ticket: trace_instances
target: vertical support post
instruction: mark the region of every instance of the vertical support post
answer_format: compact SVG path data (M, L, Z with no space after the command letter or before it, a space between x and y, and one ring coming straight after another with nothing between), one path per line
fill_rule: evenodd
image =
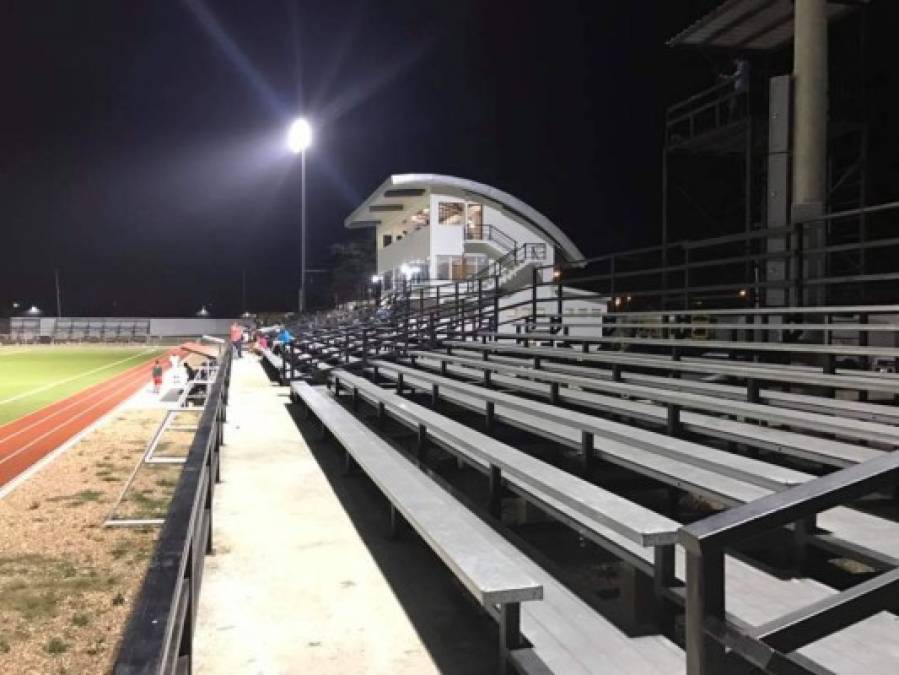
M396 393L399 397L403 395L404 385L404 374L401 372L397 374L396 387Z
M389 539L395 539L398 537L401 517L393 503L389 501Z
M869 344L869 332L863 329L859 331L858 337L859 345L866 348ZM865 354L862 358L862 366L863 370L868 371L870 370L870 358ZM860 325L865 326L869 323L869 316L866 312L859 315L859 321ZM859 401L866 402L868 399L868 390L859 390L858 395Z
M417 429L416 448L416 457L420 467L425 462L426 456L427 430L424 424L419 424Z
M666 590L675 584L675 550L673 545L663 545L654 547L654 563L653 568L654 576L653 580L656 603L656 615L657 625L660 631L667 632L673 628L673 615L664 596Z
M520 603L507 603L500 606L500 619L499 626L501 661L501 668L506 672L508 665L508 660L510 651L519 648L522 643L520 628Z
M549 395L549 400L552 405L557 405L559 401L559 382L553 382L550 384Z
M439 385L435 384L432 384L431 393L431 403L432 409L436 410L439 405Z
M493 314L492 329L495 333L499 331L499 319L500 315L499 310L500 284L500 278L498 273L494 278Z
M705 627L708 619L716 619L723 623L725 619L724 554L722 550L697 551L688 548L686 552L686 590L685 643L687 662L687 675L716 675L726 672L724 664L725 651L723 646L707 634Z
M583 470L584 475L588 477L594 464L594 437L593 433L586 431L582 431L581 436L581 443Z
M486 404L485 417L485 429L488 434L493 433L495 424L495 407L493 402L488 401Z
M609 266L610 288L609 294L612 299L613 304L614 302L615 290L616 260L615 255L612 255L609 262Z
M666 431L669 436L676 437L680 434L681 423L680 422L680 406L670 403L667 406L667 412Z
M683 263L684 267L683 272L683 310L689 310L690 296L690 247L684 247L684 259Z
M792 218L794 223L806 221L808 230L807 236L809 248L818 249L826 244L825 228L821 221L815 222L815 217L824 213L826 199L826 168L828 89L828 29L827 0L794 0L794 56L793 80L795 88L793 102L793 195ZM825 254L816 254L806 262L803 274L814 280L825 276ZM810 304L823 304L825 287L814 286L807 292Z
M497 518L501 518L502 502L502 476L500 468L491 463L489 478L489 511L491 515Z
M753 378L747 379L747 402L752 403L759 403L760 399L759 386L759 381Z

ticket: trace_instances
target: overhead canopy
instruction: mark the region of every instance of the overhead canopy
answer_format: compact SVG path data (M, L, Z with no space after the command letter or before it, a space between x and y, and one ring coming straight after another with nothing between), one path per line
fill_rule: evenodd
M352 229L378 226L382 221L382 217L403 212L409 213L430 191L435 190L439 193L481 200L489 203L502 211L543 240L547 241L559 249L566 260L573 261L583 259L583 255L573 242L553 223L545 216L512 195L491 186L471 180L439 174L398 174L391 176L345 219L345 226Z
M793 37L793 0L727 0L718 7L669 40L669 46L695 46L739 52L763 52L776 50L790 43ZM828 16L831 21L867 3L869 0L828 0Z

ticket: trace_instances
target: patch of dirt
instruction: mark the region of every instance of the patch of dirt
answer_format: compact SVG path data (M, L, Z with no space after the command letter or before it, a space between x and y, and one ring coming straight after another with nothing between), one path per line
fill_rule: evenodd
M159 410L127 410L100 427L0 502L0 673L109 673L133 603L142 582L159 528L128 529L103 527L103 523L165 413ZM142 467L134 485L143 497L142 507L165 511L182 465Z

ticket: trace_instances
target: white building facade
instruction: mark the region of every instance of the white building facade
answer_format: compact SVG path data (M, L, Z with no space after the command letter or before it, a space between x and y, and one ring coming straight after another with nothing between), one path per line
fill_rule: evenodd
M347 228L375 228L377 252L377 272L387 290L406 278L412 281L436 284L463 280L488 268L504 274L504 286L531 278L535 267L552 266L557 259L576 260L584 257L571 240L543 215L517 198L488 185L457 177L433 174L403 174L391 176L344 221ZM547 268L543 273L551 278L552 270Z

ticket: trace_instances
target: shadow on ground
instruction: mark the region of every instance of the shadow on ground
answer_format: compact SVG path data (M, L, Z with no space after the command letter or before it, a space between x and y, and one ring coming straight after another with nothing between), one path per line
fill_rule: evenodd
M418 634L440 672L455 675L496 674L498 667L498 636L495 622L485 614L442 562L407 526L396 540L388 539L388 509L386 499L369 479L357 470L350 476L342 476L342 450L332 439L320 440L316 423L302 418L299 405L287 405L288 409L327 480Z

